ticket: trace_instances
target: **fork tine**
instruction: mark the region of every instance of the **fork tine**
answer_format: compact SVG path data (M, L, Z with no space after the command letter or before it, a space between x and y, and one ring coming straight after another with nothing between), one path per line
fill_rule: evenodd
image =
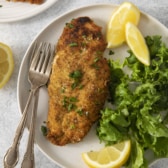
M43 64L41 70L42 73L45 73L48 63L50 57L51 51L51 44L49 43L47 44L46 45L45 52L45 56Z
M38 47L36 52L34 54L34 58L33 56L32 61L30 67L30 71L32 69L36 69L37 65L38 65L38 61L40 57L41 51L41 49L43 45L43 43L40 43L39 47Z
M33 45L33 49L31 53L31 56L29 64L30 66L35 55L35 53L37 49L37 41L35 41Z
M41 42L34 55L30 68L30 70L33 70L37 72L44 73L49 76L49 75L51 71L51 66L52 60L54 53L55 50L53 49L52 48L50 43L42 42Z
M44 60L46 56L45 51L46 53L47 43L44 42L42 45L41 52L40 50L40 55L36 69L36 71L41 72L41 70Z
M50 72L51 72L52 66L53 57L55 53L55 46L53 50L54 51L51 51L48 62L45 74L49 76Z

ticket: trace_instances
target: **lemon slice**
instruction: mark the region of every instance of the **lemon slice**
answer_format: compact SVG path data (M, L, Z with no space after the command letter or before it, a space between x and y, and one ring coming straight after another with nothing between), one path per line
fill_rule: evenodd
M135 24L136 26L139 22L140 18L140 12L138 8L133 4L129 2L124 2L115 10L111 17L109 22L108 22L106 38L107 40L107 48L111 48L116 47L120 45L124 42L125 42L125 26L127 22L131 22Z
M127 23L126 26L126 40L128 45L138 60L145 65L149 66L150 64L150 56L149 51L144 38L139 29L135 25L131 23Z
M111 146L108 146L104 148L99 151L94 151L83 153L82 152L82 157L85 162L89 167L94 168L118 168L124 164L125 164L130 154L131 147L131 143L130 140L128 140Z
M10 78L10 77L12 74L14 68L14 64L13 55L11 50L10 47L5 44L1 43L0 44L0 88L1 88L7 83Z

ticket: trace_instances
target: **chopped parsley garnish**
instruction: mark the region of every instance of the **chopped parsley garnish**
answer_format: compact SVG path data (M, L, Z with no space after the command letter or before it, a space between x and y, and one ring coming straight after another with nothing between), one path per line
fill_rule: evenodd
M110 50L109 51L109 55L113 55L114 53L114 51Z
M65 96L62 101L62 103L63 107L64 107L69 111L73 110L77 108L76 103L77 101L78 103L78 99L75 97L67 97Z
M81 70L76 70L72 72L69 74L70 79L71 78L72 78L74 82L72 83L71 88L74 89L79 86L81 87L79 87L80 89L83 88L83 85L80 85L81 80L83 76L83 74Z
M100 50L96 51L96 55L102 55L103 54L102 51L98 51Z
M79 83L75 82L73 84L72 82L71 88L74 89L79 85L77 84Z
M77 102L79 100L75 97L70 97L69 100L71 102Z
M71 29L72 28L74 28L74 25L71 23L66 23L66 26Z
M62 103L63 107L67 107L68 101L67 102L67 97L64 97L62 101Z
M76 111L79 115L83 115L83 109L77 109Z
M66 88L65 87L61 87L61 93L65 93Z
M75 124L71 124L70 127L70 129L75 129Z
M68 45L71 47L77 47L78 45L79 44L75 42L72 42Z
M98 57L97 56L94 60L95 63L99 61L101 59Z
M68 111L70 111L74 109L76 109L76 105L72 103L68 104L68 108L67 106Z
M84 49L87 45L86 42L82 42L81 45Z
M85 34L81 36L83 37L82 38L86 39L87 37Z
M81 70L76 70L72 72L71 72L69 76L70 77L74 79L77 79L82 78L83 74L82 74Z
M93 64L91 64L91 67L96 69L97 70L101 69L100 68L97 63L98 63L99 59L100 61L100 56L96 56L93 61ZM98 54L96 55L99 55L103 53L100 51L95 52Z
M93 62L95 63L91 64L91 67L95 68L97 70L101 69L100 68L97 64L97 62Z
M43 134L43 136L47 136L47 134L48 130L46 126L42 125L41 128L41 130Z

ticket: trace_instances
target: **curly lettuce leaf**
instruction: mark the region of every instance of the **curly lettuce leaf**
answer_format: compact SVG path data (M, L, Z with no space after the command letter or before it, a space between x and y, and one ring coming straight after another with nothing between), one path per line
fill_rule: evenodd
M126 167L129 168L146 168L147 166L146 159L145 161L144 154L144 149L142 147L136 140L132 139L131 138L132 142L132 146L131 144L132 148L131 151L131 155L129 159L129 163L128 161Z
M107 146L108 145L121 141L125 139L131 138L132 142L132 151L129 159L126 165L125 164L126 168L147 168L148 164L146 159L144 153L146 149L151 149L156 156L157 157L168 157L168 129L166 124L168 124L168 55L168 49L165 44L162 43L160 36L154 36L152 37L148 36L145 38L149 49L151 58L151 62L150 66L145 66L140 62L136 58L132 51L128 51L129 55L125 60L123 64L121 64L112 60L109 61L109 65L111 70L111 74L109 90L111 98L111 102L115 108L111 109L107 108L101 112L102 114L97 131L100 140L105 142ZM130 76L123 71L123 67L128 67L131 72ZM134 88L130 87L135 82Z
M129 125L130 124L122 113L116 113L114 110L107 108L103 111L102 112L102 119L101 119L99 124L100 124L97 130L98 136L99 136L101 141L105 142L106 145L110 145L116 143L116 142L125 140L128 136L128 132L127 128Z

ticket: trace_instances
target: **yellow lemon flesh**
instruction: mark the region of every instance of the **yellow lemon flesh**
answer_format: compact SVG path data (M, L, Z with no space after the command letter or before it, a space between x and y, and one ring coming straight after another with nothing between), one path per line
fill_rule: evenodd
M131 148L131 144L130 140L128 140L111 146L108 146L104 148L99 151L94 151L82 153L82 157L86 164L91 168L118 168L124 164L125 164L128 159L128 158L130 154Z
M115 10L111 17L109 22L108 22L106 38L107 42L107 48L112 48L116 47L120 45L124 42L125 42L125 26L127 22L131 22L137 25L140 19L140 12L138 8L133 4L129 2L124 2Z
M9 80L14 68L14 64L13 55L11 50L10 47L5 44L1 43L0 44L0 88L2 88L8 81Z
M128 45L138 60L145 65L149 66L150 64L150 56L149 51L144 38L139 29L135 25L131 23L127 23L126 26L126 40Z

